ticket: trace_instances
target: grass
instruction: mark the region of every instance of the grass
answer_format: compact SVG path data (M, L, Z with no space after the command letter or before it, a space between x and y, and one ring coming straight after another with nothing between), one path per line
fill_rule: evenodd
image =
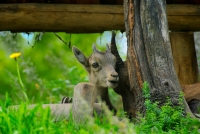
M127 119L124 119L120 121L116 118L113 118L112 114L109 116L98 117L96 114L94 120L87 121L87 123L83 125L78 125L74 123L73 119L71 114L68 120L64 120L57 122L56 123L53 117L52 118L50 112L51 114L50 108L44 108L43 109L42 104L37 104L33 109L29 109L28 106L28 102L22 103L20 104L18 109L9 108L9 107L12 103L7 93L6 96L6 101L2 102L1 100L1 105L2 109L0 111L0 133L5 134L65 134L63 133L70 134L91 134L95 133L99 134L114 133L112 134L123 133L133 133L134 129L131 128L133 128L133 124L129 124Z
M150 96L149 91L148 84L144 83L143 89L145 98L146 114L144 117L139 117L138 121L134 123L123 117L119 121L118 117L113 117L111 113L105 116L99 117L95 114L94 118L90 120L86 121L86 123L81 125L74 123L71 113L68 120L63 120L55 123L54 117L51 116L50 108L43 108L41 104L37 104L34 108L30 109L28 107L28 102L24 102L20 104L18 109L8 108L12 105L12 101L8 94L6 94L6 99L0 103L2 109L0 111L0 133L5 134L94 134L116 134L120 133L127 134L131 133L146 134L182 134L187 134L189 133L194 134L199 134L198 129L200 128L200 124L198 120L193 119L188 116L184 116L183 112L182 105L176 107L172 107L170 101L163 106L159 108L157 103L152 103L149 99Z
M110 114L105 116L99 117L96 114L93 119L89 120L84 125L77 125L73 120L71 113L69 120L62 120L58 122L51 116L51 112L49 108L43 108L42 103L59 103L63 96L72 96L73 92L73 87L80 82L88 81L88 79L85 72L79 64L75 61L71 51L68 46L60 44L61 43L54 38L54 35L48 33L44 35L42 39L34 48L30 47L27 47L27 41L22 41L22 35L18 38L14 39L12 34L1 38L0 42L5 45L1 45L1 60L2 64L1 69L2 83L1 81L0 107L3 109L0 109L0 134L95 134L104 134L108 133L117 134L121 133L124 134L131 134L135 133L142 134L189 134L195 134L199 133L200 124L198 120L193 119L188 116L183 115L182 103L179 107L172 107L170 101L160 108L157 103L150 102L149 96L150 98L148 84L144 82L143 90L145 99L146 115L138 117L136 122L130 122L125 116L123 112L119 112L120 120L116 117L114 117ZM17 50L23 53L19 61L19 67L21 70L21 74L24 85L27 89L26 91L29 101L25 102L21 86L20 85L16 76L16 69L13 68L15 62L4 60L7 59L5 49L10 53ZM92 38L87 35L85 36L73 35L72 44L77 46L89 54L91 49L90 47L85 47L85 44L91 44L96 41L97 35L92 36ZM118 109L122 107L117 105L122 102L121 98L115 94L112 90L109 90L109 95L111 100ZM17 104L19 104L19 109L12 109L8 107ZM31 103L37 104L34 108L30 109L27 107ZM68 35L63 34L62 38L68 39ZM5 95L4 95L6 91L10 93ZM6 67L6 71L2 69Z

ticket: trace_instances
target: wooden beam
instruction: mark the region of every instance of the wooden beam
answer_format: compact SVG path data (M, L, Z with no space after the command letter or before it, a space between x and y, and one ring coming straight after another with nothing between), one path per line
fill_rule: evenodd
M57 4L0 4L0 30L23 31L53 31L57 32L59 31L71 33L89 33L102 32L106 30L111 30L116 29L123 30L124 28L123 6L121 5L112 6L108 5L79 5Z
M168 16L168 21L169 29L173 31L200 31L200 16Z
M193 84L198 82L198 66L196 54L194 39L193 32L170 32L170 38L172 51L174 62L174 66L176 71L177 77L178 75L179 83L182 85Z
M172 5L174 4L169 4L171 5L167 5L167 15L170 16L187 16L191 15L192 16L196 16L194 15L199 16L200 14L200 9L199 11L200 5L181 4L180 5L176 4Z
M199 26L200 18L200 9L199 11L200 5L190 5L184 4L180 5L176 4L169 4L171 5L167 5L167 8L166 6L168 21L169 29L175 31L200 31L200 24Z
M30 3L28 4L0 4L0 31L5 31L10 30L8 31L28 32L41 31L52 32L52 31L56 32L79 33L96 33L114 29L125 31L124 20L123 5L82 5L74 4L76 5L64 4L36 4ZM167 5L167 10L169 29L175 31L200 31L200 24L199 26L200 20L200 5Z

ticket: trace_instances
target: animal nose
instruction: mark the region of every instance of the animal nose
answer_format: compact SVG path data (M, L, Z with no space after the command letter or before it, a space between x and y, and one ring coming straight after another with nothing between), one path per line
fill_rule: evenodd
M111 73L112 78L113 77L118 77L118 73L114 71Z

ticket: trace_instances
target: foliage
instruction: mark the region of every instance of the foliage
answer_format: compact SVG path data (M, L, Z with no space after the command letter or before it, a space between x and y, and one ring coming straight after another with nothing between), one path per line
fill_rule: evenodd
M85 124L83 125L79 125L79 126L73 122L73 121L71 113L70 116L68 120L64 120L57 122L56 123L53 117L52 118L50 112L51 112L49 108L42 108L42 104L38 104L33 108L32 109L28 108L28 103L22 103L20 104L18 109L10 107L9 107L12 103L11 99L9 98L7 93L6 101L1 101L0 105L2 108L0 111L0 133L5 134L61 134L65 133L80 134L92 134L94 133L99 134L114 133L112 134L123 133L133 133L133 124L129 124L127 120L125 118L121 121L111 116L104 117L99 117L95 114L95 119L93 122L89 121Z
M179 133L183 134L190 133L198 134L199 122L187 116L183 115L182 103L179 107L172 107L170 101L160 108L159 108L157 103L152 103L149 98L150 96L148 84L144 83L143 91L145 98L146 113L145 117L140 117L138 122L134 124L130 122L125 118L123 112L119 112L118 115L122 116L120 121L111 115L101 117L95 116L94 121L86 123L82 126L78 126L72 121L72 116L67 120L56 122L53 117L51 117L49 108L42 108L41 104L46 103L59 103L63 96L67 96L72 97L73 91L73 87L80 82L88 81L87 74L83 68L75 59L69 47L69 42L82 50L88 57L91 52L91 46L95 41L101 50L104 50L105 44L110 42L110 38L107 40L107 32L100 36L99 34L71 35L71 40L69 34L61 33L57 33L67 44L64 43L60 40L52 33L44 33L46 34L35 33L35 35L31 34L24 39L24 35L19 33L16 37L9 33L6 34L8 35L0 36L0 60L1 64L0 69L1 82L0 89L0 101L1 99L0 107L3 107L0 110L0 133L13 133L15 134L20 133L24 134L29 133L53 133L78 133L82 134L103 133L135 133L135 131L142 134L157 133ZM26 91L30 101L25 103L23 99L22 100L21 88L18 81L17 74L14 62L7 57L14 52L21 52L21 56L18 59L20 72L23 83L27 90ZM112 89L109 89L109 93L111 100L118 109L123 108L118 105L123 103L120 97L114 93ZM35 103L37 106L32 109L27 108L29 103ZM10 105L14 105L19 104L19 109L13 109L9 108ZM6 91L8 93L5 98ZM30 38L32 35L32 41ZM121 38L118 35L117 38Z
M168 98L168 102L164 105L160 107L158 107L158 103L156 102L151 102L150 97L150 91L147 83L145 82L143 85L143 91L145 99L146 112L145 117L141 117L139 122L136 127L136 129L137 133L144 134L148 134L152 133L153 134L158 133L162 134L160 133L181 134L188 134L186 133L197 134L198 132L198 128L200 127L200 123L199 120L190 118L188 114L185 118L185 116L183 113L183 109L184 105L182 103L181 104L182 100L180 96L180 106L175 106L174 108Z
M0 60L1 64L0 69L1 82L0 89L0 99L5 99L4 93L7 92L10 94L14 104L19 104L20 101L24 101L21 92L21 88L18 80L16 71L15 64L10 58L9 60L9 55L14 52L19 52L22 54L18 59L20 72L22 80L27 91L27 94L30 99L30 103L59 103L63 96L67 96L72 97L73 87L78 83L88 81L87 73L81 65L76 59L72 53L71 48L74 45L83 51L88 57L92 52L92 44L95 43L97 44L99 49L104 50L107 42L109 45L111 36L111 32L105 32L102 34L77 34L55 33L57 34L51 33L26 33L28 34L21 33L13 34L9 32L1 32L0 41ZM111 94L112 100L120 100L112 90L108 90ZM120 39L125 36L118 32L117 36L118 44L124 42ZM61 37L63 41L60 40L56 35ZM124 47L118 45L120 49Z
M146 101L145 100L146 109L146 113L145 117L140 118L140 120L135 125L127 120L127 119L122 116L120 121L117 117L113 117L110 113L105 116L98 117L95 113L94 121L89 121L85 124L79 126L73 122L73 119L71 113L68 120L64 120L57 122L51 117L50 112L51 112L49 108L43 108L40 102L34 108L30 109L28 107L28 102L20 104L18 109L13 108L9 107L12 103L12 99L6 93L6 99L0 102L0 107L3 109L0 109L0 133L4 134L4 133L8 134L19 133L26 134L31 133L33 134L38 133L47 134L45 133L52 134L66 133L81 134L91 134L95 133L100 134L111 133L115 134L116 133L134 133L136 132L142 134L169 133L176 134L181 133L185 134L189 133L196 134L198 133L198 129L200 126L199 121L193 119L189 117L184 117L183 112L182 106L178 107L172 107L169 102L165 105L160 108L158 107L157 103L153 103L149 100L150 94L149 96L149 91L148 84L144 82L143 92L144 90Z

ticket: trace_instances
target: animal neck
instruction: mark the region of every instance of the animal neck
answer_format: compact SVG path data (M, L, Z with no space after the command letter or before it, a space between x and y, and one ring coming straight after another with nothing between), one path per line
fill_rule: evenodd
M97 94L98 97L96 98L100 97L101 101L105 102L109 109L114 111L115 115L116 114L116 110L114 106L112 104L109 98L108 93L108 88L106 87L99 87L95 85L95 87Z
M99 85L98 82L97 82L93 79L96 79L94 77L90 77L90 74L89 76L89 82L93 84L94 85L96 90L96 94L99 96L104 96L104 95L109 93L107 93L108 91L108 87L97 86ZM102 98L101 97L101 99L102 99Z
M98 96L103 96L101 97L106 96L108 95L108 88L106 87L100 87L95 85L95 88ZM103 100L104 100L104 98L100 98Z

